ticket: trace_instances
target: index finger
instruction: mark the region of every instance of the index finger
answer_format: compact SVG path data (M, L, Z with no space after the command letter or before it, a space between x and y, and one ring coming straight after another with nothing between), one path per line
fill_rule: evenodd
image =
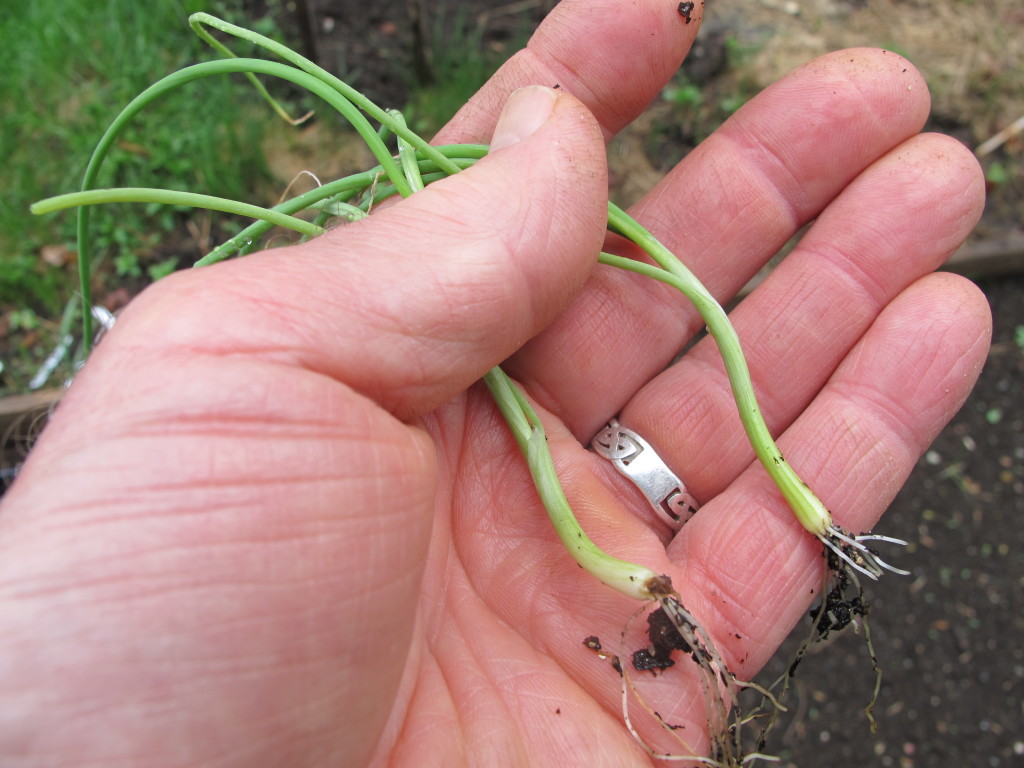
M511 57L435 138L436 144L487 142L509 93L521 87L536 84L565 89L582 101L598 120L607 141L641 113L681 64L697 33L703 13L703 0L685 4L670 0L643 0L634 3L621 0L562 0L544 20L523 50Z

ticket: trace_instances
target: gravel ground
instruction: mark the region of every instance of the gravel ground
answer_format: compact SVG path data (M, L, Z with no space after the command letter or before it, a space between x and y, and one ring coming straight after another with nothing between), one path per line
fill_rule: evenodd
M872 735L860 708L871 698L871 665L861 638L847 631L826 651L804 662L799 680L797 718L773 747L785 766L852 768L868 765L926 768L933 766L1024 766L1024 531L1017 523L1024 517L1024 338L1024 276L982 283L994 313L994 344L979 383L960 413L926 453L878 528L880 532L912 542L906 552L894 552L892 560L912 571L911 577L888 577L868 587L872 637L885 678L876 711L881 727Z

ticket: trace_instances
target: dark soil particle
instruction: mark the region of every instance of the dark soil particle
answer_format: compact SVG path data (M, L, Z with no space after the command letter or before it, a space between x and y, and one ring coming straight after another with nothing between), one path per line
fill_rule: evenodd
M621 675L622 671L621 663L618 656L607 652L603 650L601 642L597 636L589 636L583 640L583 644L600 658L608 661L615 671Z
M831 588L824 598L823 603L812 608L810 614L820 639L825 640L831 632L844 629L858 616L867 616L868 607L862 596L860 589L854 589L856 594L847 596L852 581L843 566L845 565L833 551L827 550L828 566L831 573Z
M689 653L691 649L663 609L659 608L648 614L648 638L651 646L634 652L632 661L634 668L640 671L650 671L655 672L673 666L675 662L671 657L672 651L679 650Z

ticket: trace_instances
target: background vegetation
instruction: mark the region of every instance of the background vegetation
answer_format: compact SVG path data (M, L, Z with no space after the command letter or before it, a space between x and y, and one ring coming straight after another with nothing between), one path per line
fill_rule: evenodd
M59 324L66 304L75 290L74 214L33 217L27 207L37 199L76 189L95 143L117 112L144 88L178 68L211 55L187 26L187 14L200 10L240 17L240 1L165 0L149 3L121 0L74 2L67 0L35 0L29 3L10 3L0 18L0 50L5 50L5 66L0 69L0 154L5 160L0 212L0 359L0 391L22 390L62 334ZM100 182L105 186L162 186L234 197L250 197L267 175L261 140L271 116L241 79L216 78L195 83L145 111L113 149ZM144 283L173 271L217 233L209 217L182 210L124 205L103 210L95 216L99 261L95 294L108 308L117 309ZM264 20L261 31L273 34L275 29Z
M65 310L76 291L74 214L66 212L43 217L29 215L28 205L42 198L76 189L94 145L117 112L147 86L180 67L215 56L188 28L187 15L203 9L299 47L311 40L310 29L301 27L294 3L241 0L89 0L36 0L14 4L0 18L0 50L5 50L6 66L0 69L0 152L5 159L4 192L0 200L0 395L59 384L73 369L72 349L45 380L38 372L54 349L77 325ZM305 169L325 178L350 170L362 160L361 150L345 139L347 128L325 110L299 132L281 121L240 77L205 79L172 93L140 115L116 145L105 164L100 186L151 186L195 191L271 205ZM99 304L115 312L148 282L188 265L232 231L230 218L163 206L120 205L96 210L94 229L97 258L94 293ZM439 128L500 65L507 55L506 45L483 41L483 26L458 3L439 3L421 17L411 57L387 62L412 127L428 134ZM342 56L340 73L363 87L375 64ZM271 89L299 115L316 106L308 99L276 84ZM519 14L513 16L518 44L525 43L534 21ZM372 32L402 40L403 54L409 49L409 28ZM379 96L395 99L395 90Z

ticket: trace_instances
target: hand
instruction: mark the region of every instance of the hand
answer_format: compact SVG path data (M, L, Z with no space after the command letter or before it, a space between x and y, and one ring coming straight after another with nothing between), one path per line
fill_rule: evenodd
M515 446L486 392L473 382L501 360L543 411L561 479L585 529L609 552L669 574L738 677L751 678L804 613L821 577L820 547L795 521L751 457L714 346L703 340L669 371L663 369L700 324L683 299L663 286L595 264L606 214L604 143L642 110L676 68L696 32L669 4L566 1L439 137L440 141L487 141L511 90L534 82L560 89L521 91L494 134L495 152L476 167L313 242L167 278L133 302L67 395L0 511L0 749L5 765L286 766L339 765L637 765L648 760L621 723L618 675L581 644L591 634L615 642L634 605L580 572L555 538ZM871 528L929 442L962 403L985 359L990 323L984 298L967 280L934 271L966 236L980 214L984 185L971 153L947 137L919 134L929 106L924 81L903 58L881 50L853 50L820 58L761 94L684 161L631 211L725 301L804 223L815 221L795 252L733 314L768 421L788 459L849 530ZM705 506L675 539L652 518L635 489L583 445L613 415L651 441ZM707 748L700 691L684 671L662 676L659 710L700 751Z

